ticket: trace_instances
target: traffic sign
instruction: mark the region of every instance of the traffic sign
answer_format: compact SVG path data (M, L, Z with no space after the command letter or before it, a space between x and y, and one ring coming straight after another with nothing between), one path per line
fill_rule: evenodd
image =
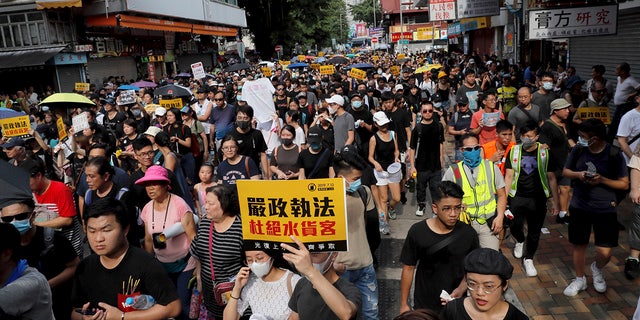
M377 43L378 42L378 38L376 37L375 37L371 39L372 44L373 43Z
M281 52L283 48L282 45L276 45L275 47L275 51L277 52Z

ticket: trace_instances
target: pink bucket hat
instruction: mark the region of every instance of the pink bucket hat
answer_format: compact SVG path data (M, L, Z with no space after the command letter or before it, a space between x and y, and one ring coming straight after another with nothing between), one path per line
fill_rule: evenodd
M167 185L171 184L167 170L163 167L158 165L153 165L146 170L145 176L139 179L134 183L137 185L143 185L147 182L154 181L164 181Z

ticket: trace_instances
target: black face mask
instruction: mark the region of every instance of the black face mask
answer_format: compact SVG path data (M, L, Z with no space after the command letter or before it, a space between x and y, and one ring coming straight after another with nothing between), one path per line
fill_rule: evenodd
M250 121L236 121L236 123L237 127L243 130L244 130L250 127Z
M293 144L293 139L287 138L282 138L284 139L280 139L282 140L282 144L286 146L289 146Z

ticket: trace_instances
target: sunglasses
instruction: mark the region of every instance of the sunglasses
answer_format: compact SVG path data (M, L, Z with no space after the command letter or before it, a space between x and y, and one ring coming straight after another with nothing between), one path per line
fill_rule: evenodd
M12 216L5 216L0 218L4 223L10 223L15 220L25 220L29 218L32 213L33 212L25 212Z
M223 101L226 99L222 98L218 99L219 98L215 98L214 101Z
M463 147L462 150L465 151L476 151L480 149L482 147L478 145L477 146L469 147Z
M435 111L432 109L428 109L430 110L422 110L422 113L425 114L429 113L433 113Z

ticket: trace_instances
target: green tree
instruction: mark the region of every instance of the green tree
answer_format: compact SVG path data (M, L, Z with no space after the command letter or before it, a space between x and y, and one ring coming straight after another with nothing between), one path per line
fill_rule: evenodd
M382 13L379 0L362 0L357 4L353 5L349 5L349 9L355 21L361 21L366 23L370 27L374 27L374 3L375 7L376 25L382 20Z

